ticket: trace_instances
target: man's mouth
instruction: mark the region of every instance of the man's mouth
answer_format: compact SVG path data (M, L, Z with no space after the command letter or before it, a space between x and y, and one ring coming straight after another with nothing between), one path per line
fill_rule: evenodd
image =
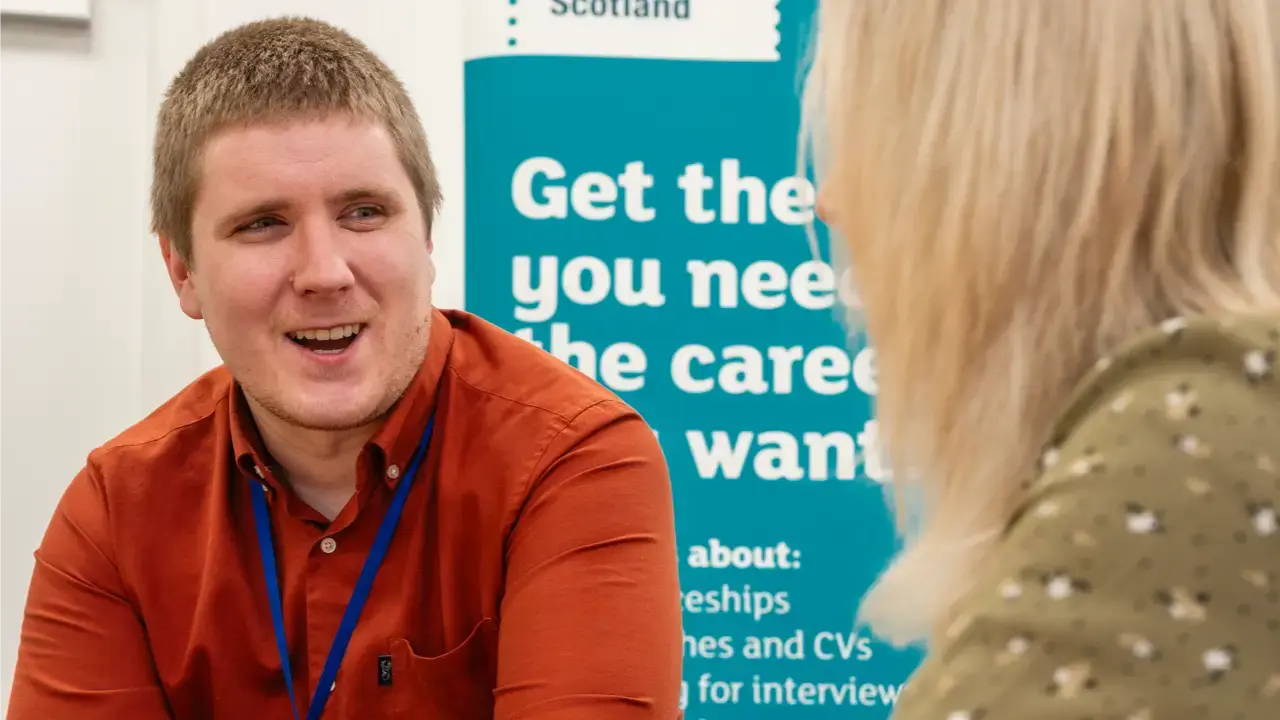
M328 328L320 328L301 330L288 333L287 337L296 344L318 354L336 354L345 351L354 341L363 328L364 324L351 324Z

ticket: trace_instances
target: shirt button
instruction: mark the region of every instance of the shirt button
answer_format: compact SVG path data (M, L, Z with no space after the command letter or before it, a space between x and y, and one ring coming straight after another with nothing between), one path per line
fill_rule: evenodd
M400 470L398 466L393 464L387 468L387 476L391 479L397 479L400 474Z
M331 554L337 549L337 543L332 537L325 537L321 543L321 550L327 554Z

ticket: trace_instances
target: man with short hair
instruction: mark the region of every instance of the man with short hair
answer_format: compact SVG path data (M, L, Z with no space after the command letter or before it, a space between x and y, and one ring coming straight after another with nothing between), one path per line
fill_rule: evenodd
M360 42L331 26L303 18L242 25L201 48L171 84L160 111L155 148L153 226L182 309L205 323L225 365L205 374L135 426L93 452L64 495L36 556L8 716L11 720L207 718L546 718L678 718L682 640L671 487L660 446L638 414L598 384L532 345L472 315L432 307L431 225L441 198L424 134L407 94L392 72Z

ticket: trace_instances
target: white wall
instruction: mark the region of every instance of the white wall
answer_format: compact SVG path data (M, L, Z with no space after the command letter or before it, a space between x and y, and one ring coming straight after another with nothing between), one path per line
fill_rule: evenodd
M445 207L436 233L437 303L450 308L462 306L462 95L461 0L95 0L89 26L4 20L0 45L0 294L0 540L0 676L3 682L0 708L7 707L21 617L35 549L61 493L91 449L137 420L218 360L201 326L181 314L165 277L155 239L147 232L147 200L153 119L168 79L200 44L221 31L248 20L283 14L306 14L333 22L361 37L402 76L423 118L445 192Z

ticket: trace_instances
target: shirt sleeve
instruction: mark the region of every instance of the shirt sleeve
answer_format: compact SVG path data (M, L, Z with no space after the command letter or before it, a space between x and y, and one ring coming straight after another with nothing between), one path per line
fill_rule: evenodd
M672 492L666 463L653 431L634 412L613 401L595 405L574 419L545 452L522 511L509 538L506 588L501 613L495 716L498 720L601 720L678 718L683 646Z
M7 717L13 720L32 720L48 718L159 720L171 717L157 678L141 619L127 595L112 557L108 508L98 479L90 465L78 474L64 494L35 555L35 565L25 609Z
M1046 453L1044 472L1025 507L976 576L976 582L900 698L895 720L993 720L997 718L1158 720L1177 717L1251 718L1280 717L1280 545L1276 509L1280 504L1280 400L1276 386L1245 377L1245 352L1218 357L1210 353L1141 373L1101 393L1066 442Z

